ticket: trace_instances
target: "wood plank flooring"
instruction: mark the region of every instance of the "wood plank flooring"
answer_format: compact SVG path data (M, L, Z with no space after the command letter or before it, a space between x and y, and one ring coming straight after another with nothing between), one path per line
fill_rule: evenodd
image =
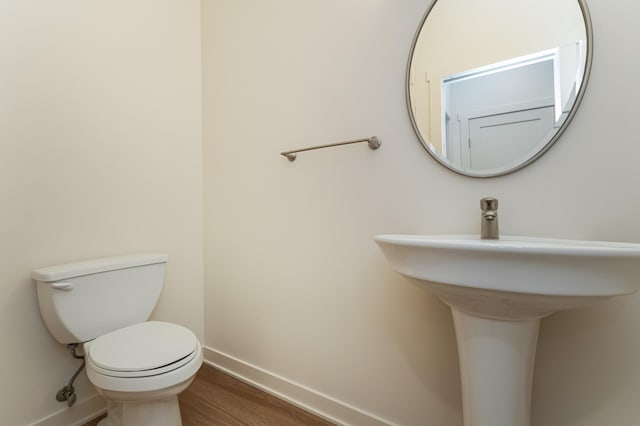
M241 381L219 370L203 364L191 386L179 396L183 426L207 426L211 425L230 426L329 426L334 424L323 419ZM86 426L95 426L99 418L85 425Z

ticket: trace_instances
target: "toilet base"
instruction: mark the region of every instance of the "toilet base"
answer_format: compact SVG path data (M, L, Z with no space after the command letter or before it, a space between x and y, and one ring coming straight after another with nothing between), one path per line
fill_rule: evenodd
M159 426L182 426L178 397L173 397L161 400L122 402L108 401L107 417L99 422L97 426L146 426L150 425Z
M182 426L178 395L189 386L196 376L193 376L183 382L161 390L146 392L125 392L111 391L97 388L98 392L107 399L107 417L99 422L97 426Z

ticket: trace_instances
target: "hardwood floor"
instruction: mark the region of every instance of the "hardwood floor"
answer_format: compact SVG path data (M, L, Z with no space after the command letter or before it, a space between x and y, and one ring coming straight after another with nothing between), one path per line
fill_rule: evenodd
M183 426L207 426L211 425L230 426L328 426L334 424L234 378L226 373L203 364L191 386L179 396ZM85 425L86 426L95 426L99 418Z

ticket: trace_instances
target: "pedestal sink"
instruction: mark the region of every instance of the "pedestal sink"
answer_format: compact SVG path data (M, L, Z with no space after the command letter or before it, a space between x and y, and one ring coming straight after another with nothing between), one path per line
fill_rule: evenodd
M379 235L374 238L392 268L439 296L452 309L459 354L463 396L464 426L528 426L530 422L531 385L540 319L557 311L588 306L603 299L634 293L640 286L640 244L501 236L499 240L483 240L471 235Z

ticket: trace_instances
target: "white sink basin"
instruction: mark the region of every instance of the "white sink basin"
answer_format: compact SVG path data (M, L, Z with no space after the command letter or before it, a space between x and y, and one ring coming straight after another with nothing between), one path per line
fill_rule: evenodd
M559 310L583 307L603 298L631 294L640 288L640 244L587 241L578 241L508 236L501 236L499 240L482 240L472 235L378 235L375 239L393 269L408 277L415 279L442 298L447 304L469 313L489 318L508 319L540 318Z
M587 306L599 300L634 293L640 286L640 244L586 241L576 241L504 236L497 240L481 240L478 236L462 235L427 236L423 235L378 235L375 239L392 268L436 294L451 307L456 332L462 385L463 415L465 426L530 426L531 387L540 319L556 311Z

